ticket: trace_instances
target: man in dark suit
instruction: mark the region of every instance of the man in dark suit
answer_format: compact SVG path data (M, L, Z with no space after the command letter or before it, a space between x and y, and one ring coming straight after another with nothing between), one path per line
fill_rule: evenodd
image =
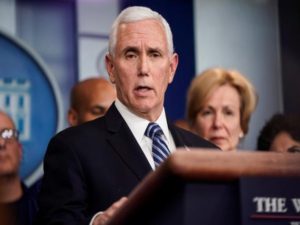
M187 131L175 127L168 121L163 107L165 92L168 86L173 80L178 63L178 55L173 52L172 34L169 25L162 16L148 8L142 7L129 7L121 12L112 27L109 44L109 52L106 57L106 65L111 81L115 84L117 92L117 99L104 117L83 124L63 131L55 136L49 143L44 163L44 178L40 198L40 209L38 223L43 225L52 224L91 224L95 225L104 224L127 199L121 196L127 196L132 190L147 174L156 168L156 160L152 158L152 145L155 141L145 135L149 123L153 122L161 128L160 138L170 153L174 152L177 147L216 147L210 143Z

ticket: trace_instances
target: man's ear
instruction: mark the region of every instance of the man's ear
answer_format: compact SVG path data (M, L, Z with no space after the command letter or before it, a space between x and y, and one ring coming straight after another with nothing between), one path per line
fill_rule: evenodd
M176 72L179 61L179 57L177 53L173 53L175 54L172 54L170 61L170 69L169 80L169 84L172 83L173 80Z
M106 69L109 75L110 80L114 85L115 81L114 70L115 69L114 67L113 60L112 56L108 53L107 55L106 53L105 59Z
M78 123L78 116L76 110L75 110L72 108L70 108L68 112L68 117L67 117L69 125L72 126L76 126Z

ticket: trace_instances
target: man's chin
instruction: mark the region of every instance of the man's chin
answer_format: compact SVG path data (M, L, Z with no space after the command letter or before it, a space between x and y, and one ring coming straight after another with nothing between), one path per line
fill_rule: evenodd
M154 107L154 105L139 105L135 107L134 113L138 114L140 116L149 120L153 120L153 118L157 119L155 117L160 115L155 115L159 112L157 112L157 108Z
M147 113L154 109L154 104L148 101L137 101L133 104L132 108L142 113Z
M145 107L141 106L137 108L137 112L140 114L146 115L147 114L151 114L152 110L153 112L153 107L151 107L143 106Z

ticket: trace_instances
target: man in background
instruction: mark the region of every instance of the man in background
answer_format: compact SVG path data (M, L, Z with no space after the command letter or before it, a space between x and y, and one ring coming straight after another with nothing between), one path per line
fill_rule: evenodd
M38 191L36 187L28 188L22 182L19 174L19 170L21 162L22 156L22 147L19 141L19 135L14 123L10 117L4 112L0 110L0 204L2 207L2 209L6 209L9 214L4 214L9 217L8 219L10 224L28 225L32 224L34 218L38 209L36 199L37 191ZM2 223L1 217L0 221L1 225Z
M103 78L98 78L89 78L80 82L73 86L70 96L70 107L68 111L68 121L70 126L75 126L88 121L95 119L99 117L104 116L108 109L116 98L116 91L114 85L107 80Z

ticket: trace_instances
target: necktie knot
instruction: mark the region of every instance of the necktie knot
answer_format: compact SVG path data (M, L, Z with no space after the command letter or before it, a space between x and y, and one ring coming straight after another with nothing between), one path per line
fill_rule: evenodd
M145 132L145 135L151 139L152 139L152 153L155 165L155 167L156 167L166 159L170 154L170 152L167 145L162 137L163 132L159 125L155 123L151 122L148 126Z
M145 135L151 139L153 140L154 137L162 137L160 136L164 133L163 132L159 125L155 123L151 122L151 124L150 122L145 132Z

